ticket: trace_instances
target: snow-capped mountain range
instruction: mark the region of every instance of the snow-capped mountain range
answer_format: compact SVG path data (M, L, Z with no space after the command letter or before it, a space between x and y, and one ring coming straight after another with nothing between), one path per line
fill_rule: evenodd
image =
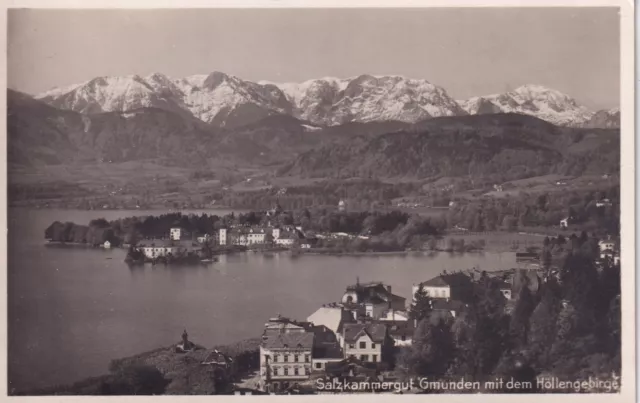
M524 85L506 93L474 97L458 103L470 114L494 113L499 112L532 115L555 124L563 126L580 126L591 118L593 113L583 106L578 105L574 99L558 91L538 85Z
M506 93L475 97L457 101L450 97L444 89L424 80L392 75L380 76L364 75L342 79L330 77L310 80L300 83L251 82L219 71L206 75L195 75L175 80L157 72L147 76L99 77L83 83L55 89L40 94L35 97L57 108L84 113L93 113L134 110L144 107L158 108L191 115L207 123L222 127L231 127L254 122L271 115L281 114L289 115L316 125L333 126L351 122L394 121L413 123L434 117L492 113L517 113L531 115L561 126L617 127L615 122L619 117L619 111L600 111L595 113L580 105L571 97L558 91L538 85L525 85Z

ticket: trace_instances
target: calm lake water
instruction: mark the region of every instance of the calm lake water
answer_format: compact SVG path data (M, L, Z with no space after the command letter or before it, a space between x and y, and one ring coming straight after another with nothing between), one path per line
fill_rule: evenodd
M259 335L266 319L277 314L304 319L324 303L338 301L346 285L361 281L382 281L392 286L394 293L410 298L412 284L429 279L442 271L475 267L487 270L515 267L514 253L451 255L442 252L436 255L332 256L310 255L292 258L284 252L271 257L255 253L223 256L219 262L207 267L167 267L163 266L130 268L124 263L125 251L121 249L106 250L51 247L44 246L44 229L56 220L87 224L91 219L103 217L107 219L147 214L141 211L90 211L9 209L8 313L8 357L9 391L76 381L81 378L107 373L110 359L123 357L179 342L183 329L187 329L192 341L209 347ZM207 211L220 216L230 211Z

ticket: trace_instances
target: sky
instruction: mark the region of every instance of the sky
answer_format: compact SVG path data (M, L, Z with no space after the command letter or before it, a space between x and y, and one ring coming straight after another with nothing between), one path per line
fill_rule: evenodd
M365 74L394 74L427 80L444 88L455 99L503 92L525 84L540 84L566 93L592 109L618 107L620 94L620 31L618 10L614 8L432 8L428 9L299 9L81 10L10 10L8 16L8 87L31 94L86 81L99 76L162 73L174 78L220 71L251 81L296 82L328 76L349 77Z

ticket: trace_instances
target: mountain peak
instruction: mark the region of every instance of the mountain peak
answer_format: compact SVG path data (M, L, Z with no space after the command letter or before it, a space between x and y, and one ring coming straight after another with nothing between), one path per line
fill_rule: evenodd
M459 102L466 111L472 114L480 114L479 100L482 99L484 111L492 110L497 112L510 113L516 113L534 116L555 124L565 126L581 126L590 119L593 113L583 106L579 105L575 99L557 90L538 84L526 84L504 93L475 97Z
M205 122L225 126L231 119L237 124L249 123L274 113L284 113L317 125L331 126L350 122L395 121L413 123L433 117L497 113L516 113L534 116L557 125L581 126L592 118L593 113L566 94L539 84L526 84L504 93L474 97L460 101L453 100L444 89L424 79L410 78L395 74L374 75L370 74L341 78L329 76L297 83L251 82L216 70L208 74L194 75L174 80L157 71L143 77L138 75L97 77L87 82L48 91L35 97L55 107L85 113L129 110L133 108L154 107L192 115Z
M227 74L221 72L215 71L207 76L203 83L203 87L210 90L213 90L221 84L226 81L230 78Z

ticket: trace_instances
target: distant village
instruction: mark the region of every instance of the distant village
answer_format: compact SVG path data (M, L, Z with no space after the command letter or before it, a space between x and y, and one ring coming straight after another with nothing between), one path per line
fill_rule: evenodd
M367 236L350 234L342 232L328 233L306 233L300 225L273 225L269 222L265 225L256 225L252 226L235 224L216 230L212 229L209 233L192 234L179 226L172 227L167 237L159 239L144 239L133 245L124 244L123 247L128 247L137 252L144 262L164 262L168 257L175 260L192 258L203 261L215 260L204 252L211 247L217 247L217 253L227 253L235 251L243 251L248 249L275 250L299 249L308 250L315 246L319 239L334 238L355 238L368 239ZM276 207L267 214L274 216L280 213ZM102 246L107 249L112 247L110 241L105 241ZM341 203L339 209L343 208L345 204Z
M155 263L169 257L175 258L192 256L201 258L206 261L209 256L204 255L204 250L212 246L218 247L218 253L227 253L233 251L242 251L248 248L282 250L297 247L303 249L309 249L318 240L316 236L306 237L301 227L288 226L274 227L270 226L262 227L232 226L228 228L220 228L217 233L209 234L199 234L194 237L180 227L171 228L168 239L145 239L134 245L125 245L142 254L145 261ZM107 248L112 247L107 241L103 247Z

